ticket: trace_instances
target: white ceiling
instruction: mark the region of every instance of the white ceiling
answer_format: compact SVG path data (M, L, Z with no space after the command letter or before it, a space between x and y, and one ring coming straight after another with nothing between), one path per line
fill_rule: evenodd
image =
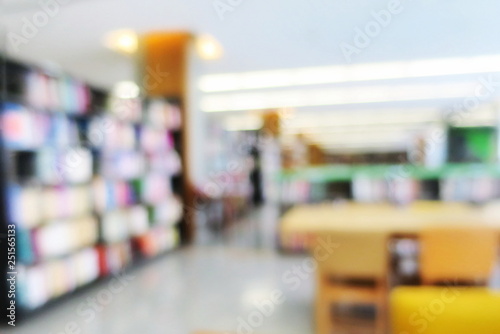
M110 31L127 28L143 33L156 30L186 30L196 33L212 34L224 47L224 56L220 60L203 62L198 68L199 75L220 73L349 64L340 48L341 43L353 43L356 28L363 28L373 19L372 12L387 9L392 0L151 0L53 0L67 3L59 6L57 13L25 44L21 44L18 51L13 50L8 37L4 45L11 57L42 64L56 64L66 71L98 86L110 87L118 81L134 79L134 59L109 51L101 43L103 36ZM499 21L500 2L493 0L401 0L401 13L393 16L391 21L358 55L353 55L351 64L370 63L487 55L500 55ZM21 34L26 19L31 20L34 14L43 9L37 0L0 0L0 28L9 33ZM440 109L461 100L457 99L439 99L416 103L399 101L393 104L379 104L373 107L380 109L389 108L401 110L409 106L425 109ZM422 85L453 81L451 77L380 81L381 85L398 87L401 83ZM239 3L221 19L214 7L215 2ZM458 78L474 84L478 82L478 73ZM347 106L323 107L322 112L339 109L345 110ZM367 86L361 81L350 86ZM325 89L323 84L316 89ZM364 110L371 105L363 105Z
M60 6L59 12L26 44L21 46L16 56L37 62L46 61L58 63L65 69L97 84L107 86L119 80L133 78L132 60L105 49L100 42L106 32L122 28L130 28L142 32L157 30L180 29L211 34L217 38L224 47L225 55L223 59L206 63L203 70L207 73L228 72L339 64L346 63L338 44L342 42L352 43L355 26L362 28L372 19L371 12L386 9L390 0L243 0L221 20L213 5L215 0L54 0L68 3ZM500 54L500 45L498 41L500 2L493 0L401 0L403 9L361 53L353 57L353 62L370 62L494 54ZM29 18L42 8L37 0L4 0L1 21L9 32L20 33L23 25L22 18Z

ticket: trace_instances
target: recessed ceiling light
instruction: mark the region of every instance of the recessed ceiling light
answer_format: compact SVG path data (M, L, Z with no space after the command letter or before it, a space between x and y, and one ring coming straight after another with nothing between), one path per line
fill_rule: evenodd
M207 34L203 34L196 37L196 48L199 55L202 59L209 60L213 60L218 59L222 57L223 51L221 44L212 36Z
M138 47L138 37L135 31L128 29L122 29L120 30L112 31L105 35L103 42L106 47L117 52L128 54L133 54L137 51Z

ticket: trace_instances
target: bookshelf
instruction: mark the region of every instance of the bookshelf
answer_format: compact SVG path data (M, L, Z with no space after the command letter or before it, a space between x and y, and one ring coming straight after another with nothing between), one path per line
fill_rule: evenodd
M16 296L11 298L7 294L8 287L3 281L1 300L4 307L15 300L18 317L27 315L98 280L117 273L146 259L160 255L179 245L183 219L183 183L178 181L183 172L181 149L183 120L180 104L174 99L117 98L67 75L5 59L1 68L1 153L2 217L1 232L7 235L9 230L15 230L16 260L11 269L7 259L9 244L1 240L3 278L10 272L16 272Z
M482 202L500 197L500 165L495 163L447 163L442 166L434 168L410 164L378 165L330 165L283 170L277 176L281 186L281 202L288 204L316 202L336 197L327 195L329 189L335 188L339 189L337 198L366 202L379 202L383 201L406 202L418 199L457 201Z
M281 185L280 199L287 205L316 202L339 199L345 199L360 202L381 202L386 201L405 204L415 200L435 200L483 203L500 197L500 168L498 150L498 124L492 120L472 125L457 126L443 122L432 136L417 136L412 138L404 151L398 152L374 152L367 148L356 153L352 152L336 153L331 152L327 155L325 164L304 166L296 165L286 165L276 176ZM423 133L430 133L434 126L429 124L429 130Z

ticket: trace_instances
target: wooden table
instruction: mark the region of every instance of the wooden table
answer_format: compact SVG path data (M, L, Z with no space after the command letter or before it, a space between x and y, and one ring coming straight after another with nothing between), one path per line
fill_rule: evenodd
M336 204L302 205L294 207L283 216L280 226L280 237L283 250L306 250L317 235L322 232L337 231L372 231L385 232L390 236L410 236L417 237L420 231L427 226L450 225L454 226L465 225L475 225L480 224L494 227L500 232L500 203L493 203L483 206L476 206L465 203L420 201L404 207L399 207L388 203L368 204L351 202Z

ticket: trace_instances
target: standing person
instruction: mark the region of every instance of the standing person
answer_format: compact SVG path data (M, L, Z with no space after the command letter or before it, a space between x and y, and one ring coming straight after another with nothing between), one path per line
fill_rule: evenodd
M250 174L250 181L252 185L253 189L252 201L255 206L258 206L264 203L263 192L262 177L260 153L257 147L253 146L250 151L250 155L253 161L253 165Z

